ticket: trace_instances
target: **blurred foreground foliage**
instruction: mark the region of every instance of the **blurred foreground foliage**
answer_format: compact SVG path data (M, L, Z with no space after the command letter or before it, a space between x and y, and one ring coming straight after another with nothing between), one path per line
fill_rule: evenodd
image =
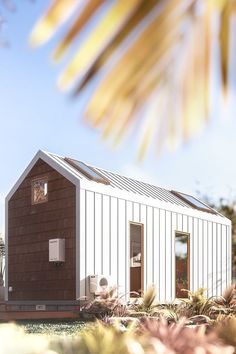
M26 334L21 327L11 324L0 324L0 354L7 354L98 354L102 353L107 354L194 354L198 353L205 354L233 354L236 349L236 293L235 286L230 286L221 297L207 299L204 288L194 292L189 292L189 298L172 304L159 304L155 299L156 295L155 288L150 288L139 301L134 299L126 304L126 310L121 317L117 317L114 306L108 318L105 314L102 320L91 323L82 324L83 328L78 327L78 332L71 335L65 335L62 323L60 336L53 334L46 325L44 335ZM110 299L103 296L100 300L103 305L107 301L106 309L115 304Z
M224 325L219 325L214 329L206 331L206 327L202 325L192 328L186 326L183 318L177 323L168 324L167 321L162 318L158 320L152 318L143 320L140 324L135 326L130 325L124 329L120 325L119 321L112 325L108 325L101 322L97 322L88 327L73 337L55 337L27 334L18 326L11 324L0 325L0 350L1 354L81 354L146 354L192 354L196 353L207 354L233 354L235 349L235 343L234 336L229 336L229 333L235 333L236 323L236 318L231 318L229 322L224 319ZM227 323L227 333L224 329Z
M41 18L36 24L30 37L30 42L33 47L41 46L59 32L57 43L52 55L53 61L58 62L68 54L72 56L58 80L58 86L63 90L72 89L75 97L92 82L94 92L87 106L85 117L92 126L100 129L104 138L111 138L116 145L127 133L140 131L139 154L141 159L151 145L158 153L164 144L173 148L199 131L206 123L211 115L210 107L212 63L218 60L221 77L219 88L225 98L229 85L229 61L232 36L231 23L236 10L236 0L116 0L112 1L90 0L83 2L76 0L53 0ZM69 51L75 45L75 50Z

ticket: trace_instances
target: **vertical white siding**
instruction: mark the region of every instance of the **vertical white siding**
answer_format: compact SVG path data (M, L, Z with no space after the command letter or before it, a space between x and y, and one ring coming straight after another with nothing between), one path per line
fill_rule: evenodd
M147 286L147 281L146 272L145 270L147 266L147 206L142 204L141 203L140 214L140 222L144 225L143 228L144 235L143 246L143 254L144 272L143 276L144 278L144 291L146 290Z
M118 290L120 294L122 294L126 293L125 283L126 279L126 269L125 250L126 244L125 240L126 234L126 226L125 222L126 218L125 212L126 212L125 204L125 200L119 199L118 200L118 283L119 287Z
M221 295L222 293L222 236L221 232L222 232L220 224L217 224L217 295Z
M154 208L154 213L153 228L154 244L153 257L154 275L154 283L156 287L157 291L157 295L159 298L160 292L160 258L159 256L161 251L160 250L160 221L159 223L160 210L156 208Z
M86 263L86 246L85 242L86 234L86 204L85 199L86 201L85 194L85 190L81 190L80 193L80 297L85 296L86 294L86 271L85 267Z
M207 257L208 265L208 295L209 297L213 296L213 231L212 222L208 222L208 238L207 236L208 244L208 253Z
M217 294L217 224L215 223L213 223L212 232L213 241L212 242L213 255L212 259L213 263L212 269L213 277L213 294L211 295L216 296Z
M151 207L147 207L146 226L146 269L144 269L144 270L146 274L146 286L148 287L152 285L153 283L153 208Z
M95 193L95 225L94 229L95 235L95 274L102 274L102 252L103 254L102 247L102 198L101 194Z
M198 223L198 219L194 217L193 222L193 232L192 236L193 240L192 245L193 243L193 253L194 251L193 260L193 269L194 269L193 273L192 290L195 291L198 289L199 285L198 267L199 263L199 252L198 239L199 241L198 232L198 228L199 230Z
M198 219L198 235L197 233L198 241L198 279L198 286L196 287L204 287L203 284L203 263L204 259L203 254L203 221L200 219Z
M103 194L102 199L102 204L103 202L102 211L102 274L106 275L110 275L110 197Z
M169 300L174 300L175 298L175 289L176 291L175 282L175 237L177 229L177 214L175 213L171 213L171 217L172 225L171 224L172 229L171 236L171 240L172 250L170 255L171 259L171 275L172 273L171 282L171 299Z
M85 266L86 272L86 274L94 274L95 270L94 269L94 254L95 256L94 231L94 192L86 191L86 236L85 240L86 260ZM86 288L87 286L86 293L90 292L89 291L89 283L90 282L86 281Z
M126 226L126 251L125 255L126 271L126 292L127 294L130 290L130 221L134 220L133 219L133 203L128 201L127 200L126 207L126 221L127 219Z
M160 255L159 253L160 261L160 299L161 301L165 301L166 299L166 274L165 261L166 241L166 232L165 215L166 211L161 209L160 212Z
M189 273L190 271L189 280L190 283L189 286L191 290L193 287L193 283L194 269L193 264L194 266L194 255L193 238L193 218L189 216L188 219L188 227L187 231L189 234L189 238L190 255L189 253L190 261L190 266Z
M111 197L111 248L111 279L117 287L118 289L118 251L117 253L118 247L118 208L117 206L118 202L117 198ZM101 273L96 273L99 274Z
M209 288L208 283L208 223L205 219L203 222L203 241L202 239L203 245L203 282L203 286L206 290L207 289Z
M165 299L170 299L171 297L171 291L172 283L171 285L172 272L172 268L171 266L173 261L171 255L172 250L171 233L171 213L170 211L166 211L166 213L165 218L166 216L165 222L166 226L165 233L166 242L165 247L165 267L166 271L165 272L166 282Z
M183 231L183 215L181 214L177 214L177 231Z
M182 229L183 232L188 232L188 217L185 215L183 215L182 218L183 222Z
M112 284L116 285L120 294L124 294L130 291L130 222L143 223L144 239L144 252L143 256L144 272L144 291L150 285L155 284L159 301L170 301L175 299L175 231L190 233L190 290L196 290L200 287L208 288L208 296L220 295L231 280L231 228L223 224L224 218L222 224L202 219L198 217L185 215L167 210L155 208L150 206L90 191L80 190L80 257L79 261L80 283L80 296L89 295L89 289L88 276L92 274L103 274L111 277Z
M137 203L133 203L133 221L135 222L139 222L140 220L140 205Z
M225 224L224 226L223 224L221 229L222 233L222 266L221 264L222 272L222 292L224 291L227 286L227 258L226 260L227 253L226 255L227 249L227 232Z

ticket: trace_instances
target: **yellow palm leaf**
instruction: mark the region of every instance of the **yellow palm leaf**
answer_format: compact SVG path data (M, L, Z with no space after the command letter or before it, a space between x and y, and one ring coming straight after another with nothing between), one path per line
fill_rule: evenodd
M114 38L113 42L100 54L94 63L91 63L91 65L88 69L85 76L82 79L75 91L75 94L78 94L95 74L99 71L102 67L115 52L126 38L139 24L162 0L150 0L141 2L139 6L134 13L129 22L127 22L121 31L117 33L117 34Z
M30 39L30 43L33 47L41 45L47 41L53 36L56 31L68 18L73 12L77 8L80 1L76 0L54 0L44 16L39 21L35 26L32 32Z
M177 6L173 7L173 1L165 10L167 11L161 13L157 12L156 17L152 22L148 24L143 32L129 48L119 61L106 76L96 91L94 97L92 98L88 108L88 117L95 117L95 122L99 122L105 113L106 107L114 101L121 91L126 90L132 83L135 80L134 86L136 86L145 78L146 70L155 65L162 56L172 45L176 40L179 35L178 30L179 21L181 20L181 13L187 8L182 5L181 6L182 0L175 1L175 5L179 4L179 9ZM160 29L156 32L157 27ZM166 36L162 35L166 32Z
M220 39L221 61L222 82L223 84L223 90L225 94L226 92L228 80L228 70L229 52L230 30L230 24L232 5L232 1L230 0L226 2L225 1L221 14L221 18Z
M54 59L57 60L61 58L71 43L78 35L82 29L86 24L91 17L92 17L99 7L103 4L105 0L95 0L91 1L88 1L84 6L80 14L72 25L70 29L67 33L66 35L55 50L53 56Z
M85 115L86 119L92 126L101 130L103 138L112 138L116 145L120 143L125 135L136 128L142 111L143 129L140 133L139 155L143 157L150 146L155 146L158 151L168 142L175 146L180 140L185 141L202 128L209 117L210 77L210 59L212 52L211 45L213 36L220 35L220 58L223 90L226 94L228 83L228 74L230 46L230 22L236 10L236 0L115 0L103 8L103 12L100 21L95 21L90 33L69 63L59 79L59 85L63 90L74 85L74 97L91 82L97 73L101 73L100 80L88 104ZM69 0L54 0L44 16L36 25L31 36L31 44L36 46L49 40L61 25L73 14L73 22L68 21L66 33L56 47L53 56L55 60L60 59L82 30L94 16L97 10L106 1L102 0L87 0L78 11L78 4L83 1ZM212 19L217 13L220 19L218 33L212 32Z
M86 68L89 63L94 61L99 53L105 49L109 44L113 38L113 37L124 25L128 19L129 19L141 0L129 0L128 2L125 0L118 0L112 7L101 23L96 27L91 36L80 49L70 63L64 72L59 80L59 84L60 88L64 89L68 87Z

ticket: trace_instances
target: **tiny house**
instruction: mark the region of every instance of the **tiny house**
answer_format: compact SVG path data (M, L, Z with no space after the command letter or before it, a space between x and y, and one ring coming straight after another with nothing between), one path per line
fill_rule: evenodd
M187 296L183 289L196 290L200 287L207 288L208 296L219 295L231 282L231 222L226 218L200 200L187 194L168 190L111 172L101 168L93 167L83 162L43 151L39 151L25 170L6 198L6 299L9 304L24 304L31 307L42 303L49 307L58 304L64 306L76 304L76 300L84 296L92 296L108 285L116 286L120 294L141 293L151 285L156 286L159 301L168 301Z

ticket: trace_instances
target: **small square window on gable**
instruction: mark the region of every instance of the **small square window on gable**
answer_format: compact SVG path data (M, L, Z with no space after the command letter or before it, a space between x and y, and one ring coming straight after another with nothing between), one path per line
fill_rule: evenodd
M39 177L41 178L36 178L31 181L31 200L32 204L36 204L43 203L48 201L48 178L46 177Z

